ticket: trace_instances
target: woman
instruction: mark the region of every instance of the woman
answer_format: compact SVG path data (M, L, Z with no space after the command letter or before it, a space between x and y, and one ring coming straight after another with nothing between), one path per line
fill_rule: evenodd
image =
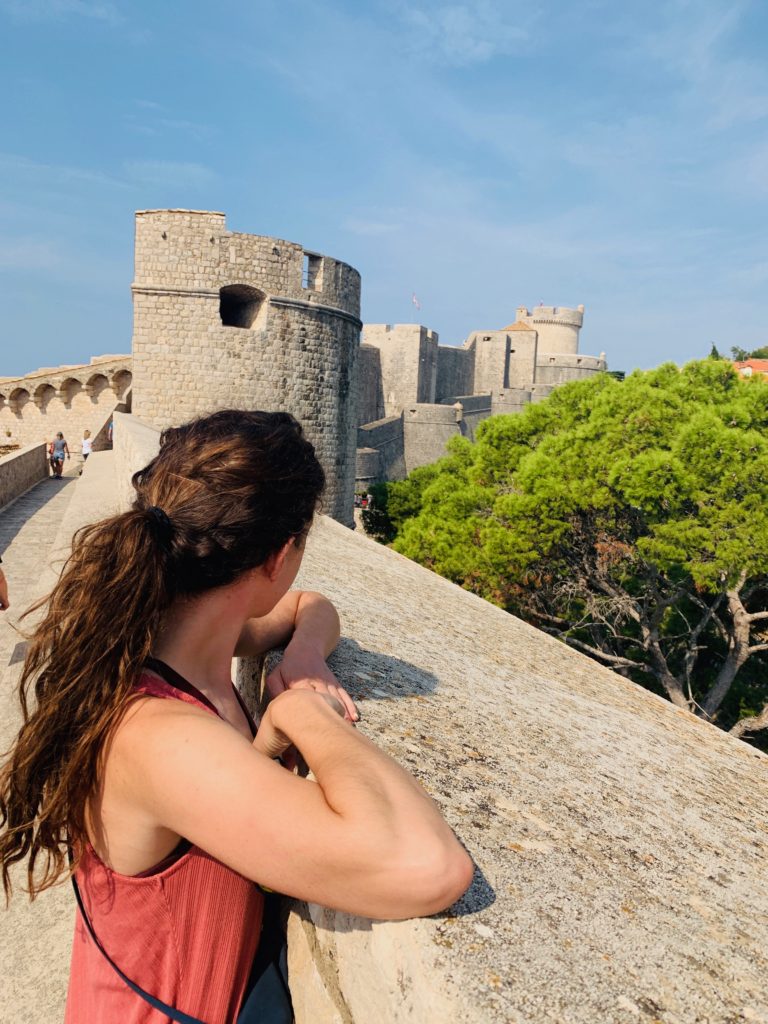
M64 458L70 459L70 452L66 441L62 432L58 432L55 439L51 442L49 450L51 467L55 478L61 478L63 470Z
M472 863L416 780L353 729L354 705L324 664L339 635L337 613L320 595L290 592L324 481L321 467L295 420L287 414L225 411L162 433L159 455L132 479L137 495L130 511L81 530L27 653L21 684L25 721L0 780L0 860L7 895L12 863L26 860L32 895L67 875L67 842L73 846L77 880L93 933L116 966L148 995L209 1024L234 1021L248 994L264 899L257 885L355 914L388 920L431 914L451 904L471 882ZM154 1022L168 1019L127 986L102 954L79 914L74 942L66 1022ZM229 678L232 654L256 655L287 640L285 656L270 680L273 696L255 734ZM296 776L275 760L295 748L304 756L316 781ZM37 704L28 708L29 690L34 687Z
M92 445L91 430L85 429L83 434L83 438L81 444L82 465L79 471L79 475L82 476L84 465L92 451Z

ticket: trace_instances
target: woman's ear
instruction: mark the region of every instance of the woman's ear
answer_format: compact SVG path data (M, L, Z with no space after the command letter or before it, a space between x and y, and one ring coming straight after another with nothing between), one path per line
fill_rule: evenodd
M292 546L294 546L294 539L290 538L281 549L269 556L263 565L263 568L271 583L275 581L281 572L287 556Z

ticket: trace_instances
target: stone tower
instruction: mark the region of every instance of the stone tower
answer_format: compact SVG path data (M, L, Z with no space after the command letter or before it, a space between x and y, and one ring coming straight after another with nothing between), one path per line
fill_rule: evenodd
M136 213L133 358L133 413L158 428L224 407L289 411L298 418L315 447L327 476L325 511L344 524L352 524L357 393L355 368L359 345L360 275L343 262L305 250L301 245L275 238L227 231L223 213L179 210L150 210Z
M526 307L518 307L516 321L530 324L538 333L538 346L541 351L564 354L577 354L579 344L579 333L583 323L584 306L580 305L575 309L564 307L554 307L539 305L530 314Z

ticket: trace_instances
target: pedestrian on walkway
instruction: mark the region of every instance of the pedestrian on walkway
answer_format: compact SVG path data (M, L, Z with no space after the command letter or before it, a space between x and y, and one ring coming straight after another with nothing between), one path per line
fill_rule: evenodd
M79 902L65 1023L166 1019L223 1024L257 1020L285 1024L293 1019L285 979L285 950L269 890L359 915L388 920L432 914L451 904L470 885L472 863L431 800L408 773L353 728L356 707L324 661L340 636L334 605L319 594L292 590L324 481L323 471L298 422L286 413L222 411L162 433L158 455L132 478L136 496L130 510L82 529L29 644L20 685L29 713L0 777L0 871L8 894L11 866L26 861L32 895L67 875L67 846L70 842ZM287 643L282 660L266 680L270 699L257 728L229 677L232 655L255 656ZM298 749L314 775L314 782L290 771Z
M4 611L9 608L8 585L3 569L0 566L0 611ZM2 563L2 559L0 557L0 563Z
M85 429L81 445L81 451L83 463L84 465L92 451L91 430ZM81 476L83 472L83 468L82 465L78 474Z
M55 440L51 442L50 451L51 463L53 474L56 478L61 478L63 469L65 454L67 459L70 460L70 452L66 441L62 432L58 432Z

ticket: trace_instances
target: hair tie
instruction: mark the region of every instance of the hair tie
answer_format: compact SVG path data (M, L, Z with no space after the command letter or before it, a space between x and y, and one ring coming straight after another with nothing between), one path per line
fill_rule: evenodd
M147 510L159 528L162 541L167 543L170 539L173 529L172 522L164 510L157 506L150 506Z

